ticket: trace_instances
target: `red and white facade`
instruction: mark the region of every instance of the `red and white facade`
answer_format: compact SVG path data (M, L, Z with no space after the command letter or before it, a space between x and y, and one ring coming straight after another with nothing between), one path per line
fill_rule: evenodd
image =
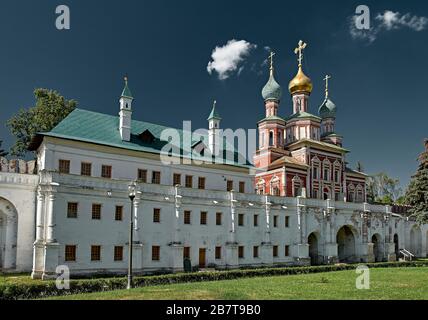
M308 113L310 95L312 86L308 77L301 79L293 79L292 82L300 81L300 86L296 88L290 82L290 89L292 100L292 115L285 120L278 115L280 100L278 95L265 96L266 118L258 122L259 138L259 146L254 157L254 164L258 171L255 180L255 188L258 194L262 194L289 197L301 196L309 198L350 202L366 202L366 175L346 167L346 155L349 151L342 147L342 137L334 133L335 119L335 112L326 113L322 108L336 106L327 97L320 109L321 117ZM298 76L303 73L300 68Z

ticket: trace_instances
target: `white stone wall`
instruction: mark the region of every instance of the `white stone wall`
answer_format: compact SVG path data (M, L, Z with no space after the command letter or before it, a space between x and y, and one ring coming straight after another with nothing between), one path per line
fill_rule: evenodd
M316 254L323 263L335 263L340 257L336 234L345 226L351 231L355 244L354 261L373 261L376 246L381 250L381 260L392 260L394 256L394 235L398 234L400 250L415 248L415 238L419 239L418 255L427 256L428 226L421 226L418 234L410 231L416 228L415 223L391 213L389 207L301 198L269 197L253 194L252 176L231 168L215 169L196 166L165 166L154 159L137 157L131 154L106 152L98 147L83 145L48 143L41 145L38 156L40 175L30 175L6 172L0 172L0 200L9 202L16 210L18 221L17 230L15 271L28 271L32 268L34 277L48 277L54 274L57 265L67 264L73 273L125 273L127 268L129 228L131 205L128 195L128 183L136 178L137 168L147 169L150 182L150 171L161 171L161 184L138 183L139 192L135 201L134 266L136 272L149 272L161 270L174 271L183 269L183 247L191 247L191 259L194 266L199 265L199 248L206 248L206 265L227 268L279 264L283 265L309 264L314 245L308 242L309 235L315 233L318 244ZM194 176L194 188L175 188L172 184L173 173L182 173L182 185L186 174ZM226 180L233 180L237 190L239 181L246 181L246 194L226 191ZM77 245L77 257L75 262L65 262L65 245ZM93 164L93 177L80 177L80 163L87 160ZM59 159L71 160L71 174L57 173ZM78 218L67 218L67 202L78 202ZM101 261L91 262L91 245L101 245ZM113 258L114 246L124 246L124 260L116 263ZM101 164L112 165L113 179L101 178ZM92 220L92 204L102 204L101 220ZM124 207L123 221L115 221L114 217L116 205ZM160 261L152 261L151 246L160 246ZM196 190L198 176L206 177L206 190ZM160 209L161 223L153 223L153 208ZM200 225L200 211L208 212L207 225ZM186 210L191 211L191 225L185 225L183 217ZM215 259L215 246L222 247L221 259ZM216 226L216 212L222 212L222 225ZM244 246L244 257L238 258L238 246ZM253 257L253 246L259 246L259 257ZM243 226L237 225L241 214L245 217ZM273 258L273 246L278 246L278 256ZM258 214L258 226L253 226L254 214ZM377 246L371 242L374 235L380 239ZM289 246L289 256L285 256L285 246ZM285 217L289 217L289 227L285 226Z
M0 201L6 204L12 211L16 212L17 218L16 239L13 235L0 245L5 246L5 250L16 250L16 257L10 264L3 266L6 271L11 270L20 272L23 271L30 271L32 267L32 262L33 244L35 237L35 226L36 206L35 208L36 195L35 191L38 183L38 175L33 175L5 172L0 172Z
M373 261L371 237L378 233L381 239L382 260L389 260L394 252L392 236L398 232L401 248L405 248L408 242L405 237L407 230L414 224L391 214L388 207L354 203L336 202L301 198L267 197L259 195L234 193L232 202L230 192L179 188L178 193L181 197L176 201L176 189L170 186L139 184L137 222L134 240L141 242L142 246L134 249L134 267L137 272L178 269L182 268L182 247L190 246L192 265L199 265L199 248L206 248L207 266L214 265L219 267L282 264L309 264L308 237L314 231L318 236L318 254L326 261L329 256L334 263L338 258L336 237L340 227L349 226L355 233L355 254L357 261ZM54 234L58 244L57 257L52 261L45 261L45 266L49 264L67 264L74 273L111 272L126 273L127 262L130 203L127 193L128 180L113 180L45 172L42 181L55 196L54 212L56 223ZM227 252L231 242L236 242L236 246L245 246L245 257L232 262ZM64 245L77 245L77 259L74 263L64 261ZM90 245L102 245L101 262L90 262ZM78 219L67 218L67 202L79 202ZM102 203L102 220L91 220L91 207L93 203ZM124 246L124 261L113 262L113 247ZM117 204L125 207L123 221L114 221L114 209ZM152 261L151 246L160 246L160 261ZM161 208L161 223L153 223L153 208ZM183 223L183 212L190 209L192 217L190 226ZM200 225L200 211L208 212L207 225ZM215 222L216 212L223 212L222 225L218 227ZM222 257L219 261L215 259L215 246L222 246ZM253 214L259 214L259 226L253 227ZM238 214L244 214L244 226L238 226ZM253 258L253 246L259 246L259 258ZM278 245L278 257L271 256L273 245ZM369 223L367 231L363 230L364 212ZM175 227L175 215L177 206L179 210L178 228ZM423 226L422 237L426 244L427 226ZM285 245L290 245L290 257L285 257ZM289 228L285 227L285 216L290 216ZM170 244L174 241L178 242L179 252ZM277 228L273 226L274 216L278 216ZM233 210L235 225L230 224ZM52 182L56 185L55 190L51 190ZM269 216L269 227L266 221ZM426 255L426 245L423 249Z

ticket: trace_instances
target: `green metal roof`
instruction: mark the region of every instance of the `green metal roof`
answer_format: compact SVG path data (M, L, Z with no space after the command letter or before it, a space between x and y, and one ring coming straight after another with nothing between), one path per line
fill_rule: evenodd
M128 82L126 80L125 82L125 86L124 88L121 96L124 97L130 98L134 99L133 98L132 94L128 86Z
M287 121L295 119L312 119L317 121L321 121L321 118L312 114L311 114L307 112L299 112L292 115L286 119Z
M212 110L207 120L215 119L220 120L222 119L219 114L216 108L216 103L214 103Z
M366 177L368 177L368 175L362 172L360 172L356 170L354 170L348 167L345 168L346 173L352 173L350 174L360 175Z
M281 121L285 122L285 119L282 118L278 116L271 116L267 117L259 121L259 123L265 121Z
M79 141L121 148L131 150L160 154L163 147L169 142L161 140L161 135L164 130L172 129L179 133L180 139L180 144L177 148L179 153L173 152L173 156L183 157L201 160L212 160L202 156L189 155L188 150L184 150L183 141L183 130L141 121L132 120L131 129L131 137L130 141L122 141L119 130L119 117L76 108L73 112L72 112L52 130L46 133L37 133L41 136L47 136ZM224 154L224 164L238 166L250 166L249 162L242 164L237 160L239 155L235 148L224 141L224 147L225 153L229 151L230 158ZM154 141L145 142L138 136L147 130L154 136ZM193 146L200 141L208 141L208 137L204 135L199 135L193 134L191 144ZM175 142L171 140L171 145ZM234 153L232 158L232 152Z
M320 136L324 138L329 137L337 137L342 138L344 137L335 133L326 133Z
M319 113L322 119L329 118L335 118L336 116L337 108L335 104L328 98L326 98L319 108Z
M293 142L288 145L288 148L292 148L294 146L301 144L309 144L316 145L322 147L327 147L333 149L335 149L339 151L348 153L350 151L346 149L333 144L316 140L304 138Z
M270 100L280 101L282 96L282 90L280 86L276 81L274 77L272 72L271 74L268 81L262 90L262 96L265 101Z

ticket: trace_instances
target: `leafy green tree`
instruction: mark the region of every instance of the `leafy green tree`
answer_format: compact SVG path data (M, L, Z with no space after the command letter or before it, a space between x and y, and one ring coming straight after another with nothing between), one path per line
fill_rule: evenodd
M0 140L0 157L4 157L8 155L7 151L6 153L2 148L1 150L1 146L3 142L3 140Z
M370 203L392 204L397 202L397 201L402 195L402 191L399 180L390 177L385 173L379 173L369 177L367 183L367 198Z
M405 196L404 195L400 196L396 201L396 204L399 205L403 205L407 204L405 202Z
M428 138L425 141L425 150L419 157L419 165L418 169L416 173L411 180L405 196L405 202L412 207L409 211L417 220L420 224L428 223Z
M26 154L28 145L31 140L32 136L38 132L47 132L51 130L71 112L76 108L77 102L73 100L67 100L56 91L40 88L34 91L36 102L35 106L27 109L22 109L15 115L6 122L12 134L16 137L16 143L12 146L10 151L13 156L22 156Z
M390 195L386 195L381 198L377 198L376 202L386 205L393 205L394 203L394 201Z

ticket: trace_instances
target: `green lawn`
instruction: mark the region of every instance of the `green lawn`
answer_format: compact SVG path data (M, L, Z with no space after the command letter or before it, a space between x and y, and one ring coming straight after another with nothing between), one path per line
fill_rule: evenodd
M15 284L27 284L32 283L43 282L40 280L33 280L29 274L0 274L0 285Z
M371 286L369 290L356 290L355 281L358 275L353 271L346 271L311 274L253 278L212 282L190 283L137 288L130 291L125 290L58 297L53 299L104 299L108 300L115 299L190 299L194 300L209 299L325 299L411 299L421 299L428 300L428 267L418 268L398 268L370 269L370 276Z

